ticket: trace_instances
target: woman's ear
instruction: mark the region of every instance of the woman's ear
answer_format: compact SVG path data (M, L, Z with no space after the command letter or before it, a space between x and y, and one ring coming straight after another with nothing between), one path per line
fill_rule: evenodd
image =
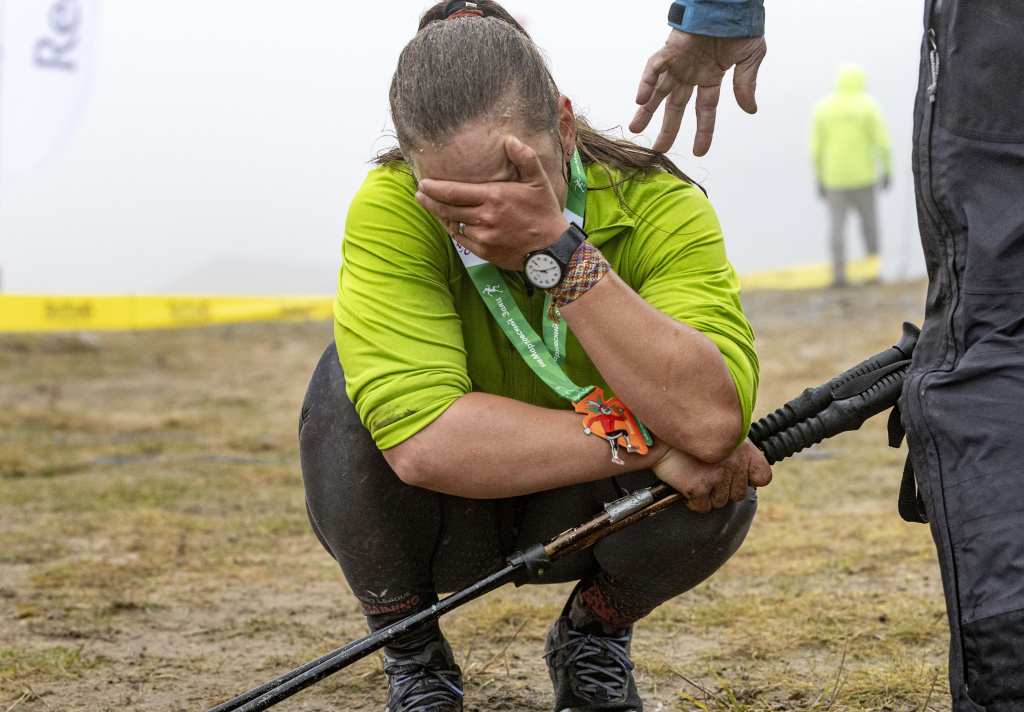
M558 127L561 145L563 150L562 160L567 162L575 150L577 135L577 125L571 102L568 97L564 95L560 95L558 101Z

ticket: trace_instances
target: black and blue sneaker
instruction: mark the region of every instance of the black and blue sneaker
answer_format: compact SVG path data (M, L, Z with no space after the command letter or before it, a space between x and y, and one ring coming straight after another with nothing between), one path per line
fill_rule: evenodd
M547 637L545 657L555 693L555 712L642 712L643 704L638 694L632 672L634 665L630 659L630 647L633 627L611 631L597 620L581 621L582 615L571 615L582 608L579 604L572 610L578 592L574 590L561 615L552 627Z
M385 650L385 662L384 669L389 685L387 702L385 712L463 712L462 673L447 642L443 637L431 642L414 654L396 656L389 650Z

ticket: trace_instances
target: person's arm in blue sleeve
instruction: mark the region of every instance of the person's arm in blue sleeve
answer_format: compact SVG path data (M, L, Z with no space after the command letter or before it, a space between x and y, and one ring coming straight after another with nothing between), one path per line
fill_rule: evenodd
M726 72L734 66L733 89L738 105L749 114L757 111L755 96L757 72L766 52L764 33L765 14L762 0L678 0L670 6L668 18L672 29L664 47L651 57L642 76L636 100L640 106L629 127L632 132L644 131L660 104L665 100L665 113L661 130L652 148L662 152L669 150L676 139L685 109L696 87L695 109L697 126L693 149L694 155L703 156L710 149L722 80Z
M764 35L765 12L762 0L676 0L670 9L668 25L683 32L718 37L760 37Z

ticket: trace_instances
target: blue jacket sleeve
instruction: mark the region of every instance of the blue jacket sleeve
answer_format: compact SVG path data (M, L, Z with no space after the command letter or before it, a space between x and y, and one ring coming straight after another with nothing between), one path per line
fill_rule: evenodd
M716 37L755 37L763 35L765 22L764 0L676 0L670 11L669 24L674 28L685 32Z

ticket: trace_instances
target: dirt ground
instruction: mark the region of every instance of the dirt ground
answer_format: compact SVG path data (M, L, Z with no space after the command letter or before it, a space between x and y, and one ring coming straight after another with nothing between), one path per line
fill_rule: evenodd
M258 324L165 332L0 336L0 712L95 710L204 710L364 634L362 615L338 568L317 542L306 521L296 439L299 407L308 377L332 334L329 322L300 324ZM761 491L758 517L740 552L708 582L662 607L636 628L634 658L646 709L834 709L949 710L945 656L948 634L936 560L927 527L900 521L895 506L904 452L887 448L883 416L857 432L842 435L775 467L775 483ZM749 294L743 299L757 335L763 370L756 417L897 341L902 320L921 322L925 285L916 283L830 291ZM548 710L553 702L541 654L545 632L560 609L569 586L503 588L449 615L442 622L466 674L466 708L483 710ZM373 656L279 705L280 710L381 710L386 691L379 658Z

